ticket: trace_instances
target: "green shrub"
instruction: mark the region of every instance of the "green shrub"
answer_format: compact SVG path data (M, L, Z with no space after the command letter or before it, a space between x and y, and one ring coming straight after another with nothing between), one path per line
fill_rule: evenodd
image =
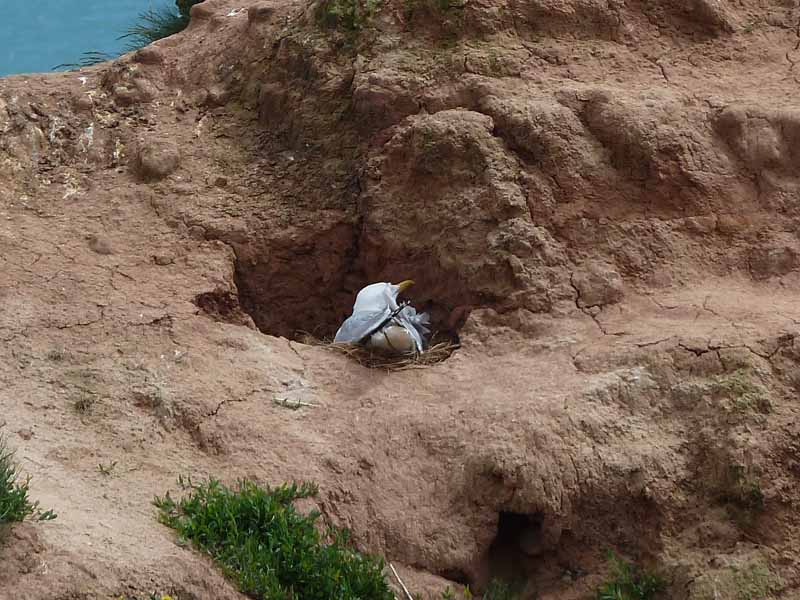
M321 0L317 7L317 18L321 24L351 33L356 33L364 29L377 10L380 4L380 0Z
M292 485L264 489L244 479L233 490L212 479L205 484L196 485L188 483L189 495L177 502L168 495L155 499L161 522L177 530L181 537L212 556L245 593L255 598L270 600L392 600L393 596L383 575L383 561L357 552L350 547L346 530L330 529L323 536L317 529L318 511L305 515L298 513L293 506L294 500L316 495L316 487L310 484Z
M16 522L20 522L29 517L41 521L55 519L57 515L50 510L44 512L40 510L38 501L31 502L28 495L29 491L29 478L21 480L16 466L13 461L13 454L7 447L5 440L0 436L0 527Z
M596 596L597 600L650 600L656 597L658 593L665 589L665 581L657 575L645 571L626 562L610 552L608 558L612 565L611 579L602 584L598 589Z

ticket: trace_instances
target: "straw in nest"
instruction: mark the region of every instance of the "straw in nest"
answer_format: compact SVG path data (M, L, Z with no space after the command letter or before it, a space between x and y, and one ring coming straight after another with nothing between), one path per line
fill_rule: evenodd
M455 350L459 348L459 344L453 342L449 339L435 343L421 353L412 355L389 356L374 352L364 346L347 344L334 343L329 340L321 340L306 333L300 340L304 344L323 348L347 356L365 367L382 369L390 371L399 371L411 369L425 368L443 361L449 357Z

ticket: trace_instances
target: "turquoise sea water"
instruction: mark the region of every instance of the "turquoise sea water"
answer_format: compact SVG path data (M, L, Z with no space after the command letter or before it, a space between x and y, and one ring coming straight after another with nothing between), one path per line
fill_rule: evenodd
M125 42L116 39L135 22L139 14L151 8L174 5L173 0L0 0L0 76L12 74L51 71L57 64L78 62L85 51L100 51L115 55L125 47Z

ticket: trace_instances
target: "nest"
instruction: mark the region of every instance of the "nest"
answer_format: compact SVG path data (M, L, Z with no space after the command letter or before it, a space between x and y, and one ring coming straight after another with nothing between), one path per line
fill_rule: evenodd
M363 346L357 345L333 343L331 340L319 339L308 334L304 334L299 340L301 343L325 349L346 356L351 359L366 367L394 371L398 371L430 367L447 359L455 350L459 348L459 344L449 339L441 339L437 340L437 336L433 336L431 345L421 353L412 355L390 356L373 351Z

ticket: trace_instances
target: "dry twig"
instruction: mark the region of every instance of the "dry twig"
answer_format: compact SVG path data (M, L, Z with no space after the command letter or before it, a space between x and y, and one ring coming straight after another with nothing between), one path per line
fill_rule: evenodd
M411 594L405 585L394 567L392 563L388 563L391 570L406 596L408 600L415 600Z

